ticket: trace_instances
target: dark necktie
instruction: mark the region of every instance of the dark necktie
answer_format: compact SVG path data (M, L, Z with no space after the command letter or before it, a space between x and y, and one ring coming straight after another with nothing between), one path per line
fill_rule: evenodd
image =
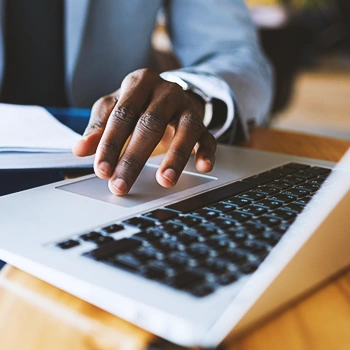
M4 78L0 100L2 102L24 104L36 104L46 106L67 106L64 90L63 10L63 0L5 0L5 67Z

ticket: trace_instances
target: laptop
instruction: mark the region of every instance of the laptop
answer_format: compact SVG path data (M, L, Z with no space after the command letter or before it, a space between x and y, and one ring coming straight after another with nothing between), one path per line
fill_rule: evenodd
M215 347L226 338L237 336L262 319L313 289L348 267L350 263L349 209L350 205L350 151L338 165L329 162L220 145L218 149L215 169L210 174L198 174L191 158L177 185L171 189L162 188L155 182L155 173L163 157L151 157L128 196L114 197L108 190L107 183L93 175L68 180L5 196L0 198L0 258L17 267L47 282L174 343L185 346Z

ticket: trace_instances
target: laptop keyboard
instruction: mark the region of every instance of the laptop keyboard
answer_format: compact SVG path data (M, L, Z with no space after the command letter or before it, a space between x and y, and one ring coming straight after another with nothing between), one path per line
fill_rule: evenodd
M94 248L84 252L83 256L158 282L199 297L203 297L212 293L220 287L233 283L243 276L253 273L259 266L329 175L331 169L297 163L290 163L218 188L162 208L82 234L56 244L58 248L69 250L83 245L87 242L92 243ZM136 231L130 238L115 239L112 235L132 227Z

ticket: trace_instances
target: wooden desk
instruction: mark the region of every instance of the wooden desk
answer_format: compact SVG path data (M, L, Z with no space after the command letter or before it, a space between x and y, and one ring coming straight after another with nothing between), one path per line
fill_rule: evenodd
M112 349L146 349L149 343L158 339L154 336L116 317L8 265L1 273L0 282L0 350L13 350ZM350 349L350 271L348 271L302 301L290 307L274 318L267 321L241 338L225 345L225 349L233 350L244 349L295 350ZM342 155L350 147L350 142L300 134L264 129L256 129L253 133L250 141L245 143L246 147L334 161L338 161Z

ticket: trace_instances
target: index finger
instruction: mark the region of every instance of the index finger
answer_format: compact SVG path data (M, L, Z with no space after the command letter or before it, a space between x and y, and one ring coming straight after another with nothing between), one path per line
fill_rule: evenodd
M151 90L148 83L143 78L143 74L134 74L130 75L123 81L118 102L109 117L101 139L98 145L96 153L94 168L96 175L102 178L109 178L117 165L120 154L127 140L133 131L138 120L147 103Z

